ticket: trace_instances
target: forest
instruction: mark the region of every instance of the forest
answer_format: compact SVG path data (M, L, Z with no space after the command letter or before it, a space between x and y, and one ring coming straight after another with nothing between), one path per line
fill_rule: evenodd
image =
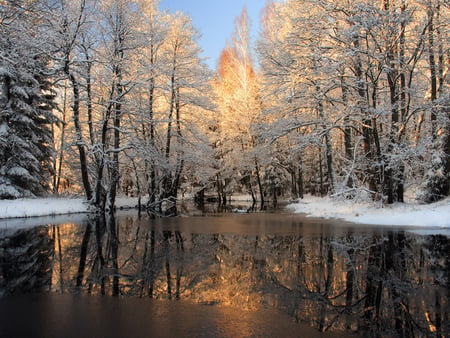
M304 194L350 199L363 199L389 204L402 201L411 196L425 204L448 197L450 188L450 47L450 3L446 0L298 0L268 1L262 15L258 40L252 42L249 32L250 23L245 8L235 22L235 30L225 46L214 70L208 67L198 45L199 34L188 15L160 10L159 0L0 0L0 199L81 194L99 211L114 210L116 197L122 195L141 198L147 209L161 214L164 203L191 196L198 202L213 200L226 204L233 194L247 194L260 205L282 198L302 198Z

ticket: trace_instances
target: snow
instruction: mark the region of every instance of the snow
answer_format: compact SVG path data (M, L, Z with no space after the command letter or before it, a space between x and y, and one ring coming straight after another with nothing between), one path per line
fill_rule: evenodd
M350 222L363 224L382 225L428 227L443 228L450 229L450 197L444 200L439 202L427 205L412 203L398 203L391 205L375 205L372 203L356 203L350 200L336 200L328 197L322 198L308 196L296 203L288 205L288 209L292 210L297 213L301 213L305 214L309 217L332 218L341 219Z
M8 125L6 124L8 123L3 123L1 124L0 125L0 136L7 135L8 135L9 129Z
M23 218L46 216L65 215L70 215L84 213L89 213L89 206L86 200L83 198L54 197L56 198L30 198L11 200L0 200L0 219ZM133 208L139 204L137 198L117 198L116 203L116 208Z
M67 214L88 213L88 205L84 198L42 198L40 199L27 199L5 200L0 200L0 219L5 218L22 218L42 216Z

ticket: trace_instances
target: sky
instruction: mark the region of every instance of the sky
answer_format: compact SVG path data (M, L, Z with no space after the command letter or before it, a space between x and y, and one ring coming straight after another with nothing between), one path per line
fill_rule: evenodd
M236 17L240 16L245 5L247 9L251 24L253 42L255 42L259 29L259 24L261 12L267 2L264 0L161 0L160 7L161 10L168 10L173 13L180 10L192 18L194 27L199 30L202 37L198 42L203 51L203 56L208 58L207 63L211 69L215 69L221 52L226 45L227 40L230 40L234 29Z

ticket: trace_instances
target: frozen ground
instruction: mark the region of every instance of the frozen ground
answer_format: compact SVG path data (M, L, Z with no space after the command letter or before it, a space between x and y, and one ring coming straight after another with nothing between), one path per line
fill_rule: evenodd
M408 226L428 227L450 229L450 198L440 202L429 205L421 205L413 203L396 204L388 206L375 205L367 203L356 203L352 201L335 200L330 198L319 198L308 196L298 203L290 204L288 209L297 213L305 214L309 217L337 218L352 222L366 224ZM73 215L88 213L88 206L83 198L46 198L44 199L34 199L0 200L0 222L5 223L7 218L9 224L20 223L18 219L42 216ZM137 205L137 200L124 198L117 201L117 207Z

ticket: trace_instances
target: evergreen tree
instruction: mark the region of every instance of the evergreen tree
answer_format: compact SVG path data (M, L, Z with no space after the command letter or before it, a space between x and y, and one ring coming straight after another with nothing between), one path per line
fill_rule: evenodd
M40 22L30 13L38 13L22 6L14 8L12 3L9 8L2 7L2 21L0 27L0 154L0 198L5 199L43 195L48 189L52 170L53 142L51 124L57 121L52 111L55 107L54 98L49 76L49 58L44 54L36 25Z

